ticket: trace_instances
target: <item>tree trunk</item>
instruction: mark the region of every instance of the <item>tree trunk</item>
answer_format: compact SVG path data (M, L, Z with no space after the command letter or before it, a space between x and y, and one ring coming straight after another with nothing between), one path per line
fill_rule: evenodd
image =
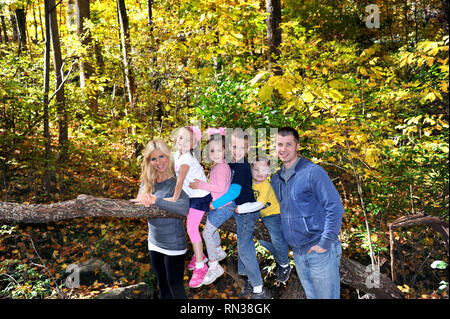
M88 52L91 51L92 41L90 31L84 28L84 20L90 19L90 7L89 0L76 0L76 13L77 33L79 37L80 41L84 47L89 47ZM88 96L89 105L92 112L96 114L98 110L98 103L96 93L88 94L89 90L86 89L86 80L90 79L94 72L93 68L91 64L88 60L88 56L86 55L81 57L80 62L80 86L85 92Z
M147 0L148 18L148 26L150 27L150 31L153 31L153 11L152 13L153 0Z
M17 27L18 40L19 44L18 50L19 54L23 51L21 50L26 50L27 43L26 38L26 19L25 12L23 8L19 8L15 10L15 14Z
M122 218L185 218L178 215L166 212L153 206L149 208L135 205L127 200L121 200L101 198L84 195L79 195L77 199L47 205L35 204L22 204L7 202L0 202L0 222L39 223L53 222L80 217L97 217L104 216ZM368 267L342 256L340 268L341 282L362 291L370 294L377 298L404 298L403 294L390 279L385 276L385 275L368 271ZM264 225L259 221L255 226L254 234L257 239L262 239L270 241L270 237ZM221 229L231 232L236 233L236 226L234 219L230 219L221 226ZM301 297L301 289L294 284L290 289L297 292ZM202 223L206 222L206 216L204 216Z
M8 38L6 29L6 25L5 18L3 14L1 14L0 17L1 23L3 34L4 43L7 44L9 39ZM1 29L0 31L1 33Z
M281 4L280 0L266 0L266 12L268 15L266 19L267 31L267 41L269 49L268 52L268 59L269 71L273 72L276 75L282 75L282 70L276 64L280 54L279 47L281 43L281 30L280 26L281 20Z
M118 15L120 25L120 29L122 49L125 81L131 110L134 104L135 88L135 82L132 70L131 69L131 59L129 55L130 50L129 27L127 12L126 11L125 0L116 0L117 5Z
M43 104L43 117L44 131L43 133L45 142L45 163L43 179L43 186L44 190L48 195L52 189L51 184L52 176L55 176L54 170L50 170L51 164L51 138L49 130L49 115L48 111L49 103L49 88L50 66L50 30L49 28L50 24L48 11L50 10L49 1L45 0L44 5L46 14L45 15L45 38L44 61L44 81Z
M12 35L11 39L13 42L18 40L18 35L19 37L17 30L18 30L17 23L15 15L11 13L10 16L10 22L12 31Z
M67 112L65 108L65 95L63 79L62 60L57 20L57 13L55 5L55 0L48 0L48 4L50 9L49 16L49 26L51 38L56 82L56 108L58 116L59 140L58 139L59 149L59 156L58 160L60 164L66 161L68 153L68 125Z

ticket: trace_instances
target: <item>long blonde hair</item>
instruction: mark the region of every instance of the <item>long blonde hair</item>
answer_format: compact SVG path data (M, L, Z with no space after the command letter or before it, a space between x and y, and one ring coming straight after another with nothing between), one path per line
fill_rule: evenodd
M169 158L169 164L166 172L169 179L175 177L174 161L171 152L170 148L164 140L160 138L157 138L147 144L144 150L144 158L141 167L142 167L141 174L141 182L144 182L143 189L143 193L153 193L154 189L154 185L157 177L156 171L151 164L151 160L150 156L153 151L157 149L159 150Z

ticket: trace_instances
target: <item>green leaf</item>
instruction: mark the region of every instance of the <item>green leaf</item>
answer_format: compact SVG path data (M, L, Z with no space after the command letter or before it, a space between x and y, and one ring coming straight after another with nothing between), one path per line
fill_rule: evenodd
M431 264L431 267L434 269L446 269L448 265L446 262L439 260L437 260L435 261Z
M258 95L261 102L264 102L270 99L273 89L271 86L266 84L260 89Z

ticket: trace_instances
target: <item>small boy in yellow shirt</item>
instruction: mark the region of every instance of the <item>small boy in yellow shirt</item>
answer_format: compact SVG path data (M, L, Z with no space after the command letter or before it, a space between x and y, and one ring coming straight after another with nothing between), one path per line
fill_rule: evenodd
M289 256L288 258L289 249L288 245L282 233L280 210L280 206L273 189L269 180L270 172L270 161L266 158L258 157L251 165L253 183L252 187L256 201L243 204L236 207L235 212L239 214L244 214L260 210L261 219L268 230L271 238L271 242L260 240L260 243L272 253L277 263L275 272L278 282L285 283L289 278L291 268L289 264Z

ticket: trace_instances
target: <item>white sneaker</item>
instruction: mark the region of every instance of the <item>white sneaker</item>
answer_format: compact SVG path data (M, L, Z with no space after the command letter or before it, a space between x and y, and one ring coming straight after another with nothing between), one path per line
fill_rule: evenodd
M221 247L220 245L218 248L217 246L217 257L218 257L217 261L219 262L223 260L227 257L227 254Z
M217 264L217 268L216 266L215 268L209 267L208 271L205 276L202 284L204 285L208 285L215 281L218 278L224 273L224 269L219 265L221 264Z

